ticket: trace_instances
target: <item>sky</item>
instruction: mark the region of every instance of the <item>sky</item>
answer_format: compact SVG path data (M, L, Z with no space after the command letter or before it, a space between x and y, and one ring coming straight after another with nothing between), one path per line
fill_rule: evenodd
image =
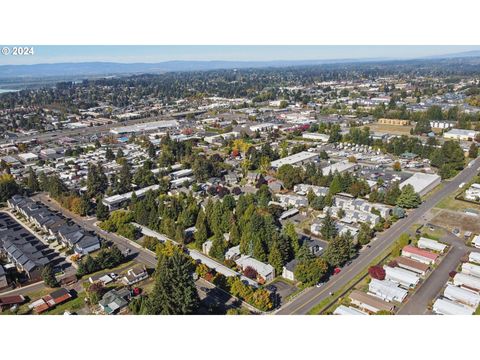
M174 60L220 60L243 61L294 60L354 59L376 58L397 59L404 59L448 54L476 50L480 50L480 46L466 45L437 45L433 46L405 45L344 45L334 46L330 45L308 46L299 45L291 46L263 46L217 45L139 46L66 46L34 46L34 56L24 56L0 55L0 65L29 64L73 62L85 62L98 61L128 63L139 62L153 63ZM0 45L1 49L5 46L12 47L8 45Z

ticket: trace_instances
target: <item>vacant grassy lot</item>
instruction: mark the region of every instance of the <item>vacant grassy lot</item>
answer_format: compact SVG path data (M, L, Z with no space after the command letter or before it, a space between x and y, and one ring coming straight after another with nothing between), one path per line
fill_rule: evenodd
M383 124L379 124L375 123L376 124L369 124L368 127L369 127L371 131L380 132L391 134L400 135L410 135L410 130L414 127L410 125L406 126L404 126Z
M449 230L453 230L454 228L458 228L463 231L470 231L474 233L480 233L480 217L468 215L462 212L458 212L443 210L438 213L432 220L431 222L436 225L446 228Z

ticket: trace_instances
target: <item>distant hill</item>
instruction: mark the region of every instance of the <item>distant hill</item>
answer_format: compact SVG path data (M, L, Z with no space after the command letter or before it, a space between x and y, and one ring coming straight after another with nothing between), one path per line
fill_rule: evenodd
M460 53L440 55L407 60L406 59L378 58L314 60L302 60L290 61L286 60L272 61L170 61L154 63L133 63L99 62L59 63L26 65L0 65L0 85L4 86L10 83L21 83L34 82L41 78L45 80L49 78L53 81L53 79L60 79L72 81L87 78L110 76L129 75L146 73L157 74L168 72L185 71L203 71L221 69L235 69L302 66L315 65L356 63L408 61L426 60L426 61L461 58L469 58L480 57L480 51L469 51Z
M356 62L360 61L364 62L374 60L372 59L336 59L334 60L309 60L287 61L171 61L155 63L131 63L97 62L61 63L45 64L23 65L6 65L0 66L0 79L16 77L26 77L30 78L43 77L76 76L102 76L126 74L151 73L159 73L181 71L200 71L220 69L237 69L271 67L282 67L312 65L334 63Z

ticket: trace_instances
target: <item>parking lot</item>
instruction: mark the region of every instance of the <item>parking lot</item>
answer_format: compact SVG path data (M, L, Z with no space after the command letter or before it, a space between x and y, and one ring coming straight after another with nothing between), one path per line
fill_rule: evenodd
M267 289L271 291L275 291L278 296L277 300L278 300L280 306L281 305L285 302L289 295L290 295L295 292L298 288L295 286L290 284L282 279L278 279L271 283L272 284L267 285Z

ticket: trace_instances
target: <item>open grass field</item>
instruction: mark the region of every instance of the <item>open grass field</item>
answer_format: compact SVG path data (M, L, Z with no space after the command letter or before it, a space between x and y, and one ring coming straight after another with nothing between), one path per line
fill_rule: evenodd
M381 132L390 134L401 135L410 135L410 130L414 127L410 125L406 126L395 125L381 124L375 123L373 124L369 124L368 127L369 127L371 131L377 132Z
M474 233L480 233L480 217L468 215L462 212L454 211L442 210L430 221L434 224L448 229L449 230L453 230L454 228L458 228L463 231L470 231Z

